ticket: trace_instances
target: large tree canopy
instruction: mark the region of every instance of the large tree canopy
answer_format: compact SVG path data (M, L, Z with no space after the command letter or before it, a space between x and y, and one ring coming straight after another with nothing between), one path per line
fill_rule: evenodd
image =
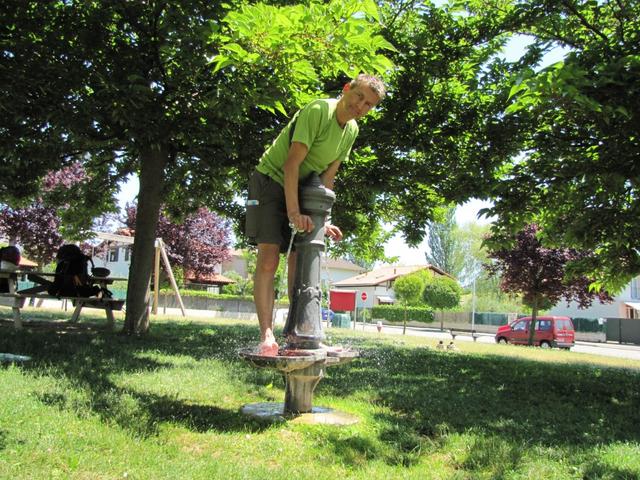
M570 50L564 61L539 71L524 67L514 78L510 107L506 110L507 118L536 127L523 130L522 156L507 169L493 189L495 205L491 212L499 217L493 232L501 238L507 238L532 220L544 226L544 241L549 245L570 246L593 251L594 255L582 261L580 266L598 280L596 284L619 288L640 272L640 251L637 246L640 235L640 30L640 1L594 1L580 0L509 2L492 0L471 3L492 9L534 40L529 51L545 51L558 46Z
M429 2L405 1L387 3L384 9L384 35L397 49L389 56L397 66L391 78L392 96L380 106L379 116L372 116L358 138L358 145L362 146L345 166L345 172L338 177L337 185L341 193L348 188L346 203L343 197L335 209L337 215L348 217L339 223L350 227L353 212L361 212L393 223L401 230L409 243L416 244L424 237L427 223L437 217L438 210L448 204L461 203L471 197L482 197L488 195L505 161L517 152L520 145L517 124L513 119L504 115L510 86L510 73L518 68L497 57L508 38L506 27L493 15L469 15L448 5L438 7Z
M313 96L338 94L342 83L360 70L387 73L391 95L366 119L350 159L342 166L335 185L340 199L333 211L334 220L347 234L347 245L358 245L365 256L380 256L385 235L379 221L391 222L413 245L423 238L426 226L444 204L460 203L471 197L495 198L495 239L508 239L532 219L544 226L545 242L587 248L595 254L583 260L583 266L611 285L640 271L638 212L638 52L638 1L536 0L471 0L435 5L430 1L404 0L381 2L379 10L373 0L289 3L223 3L200 0L125 2L7 0L0 5L0 102L3 110L0 116L0 202L23 201L39 188L44 172L81 160L92 185L81 193L90 207L106 210L122 178L132 172L140 174L138 225L127 302L126 332L146 329L145 297L151 272L153 243L161 202L177 217L203 206L241 218L241 210L236 198L244 193L247 177L263 150L296 107ZM498 55L514 31L530 35L533 41L525 56L513 63ZM562 64L540 71L535 69L546 50L561 45L572 51Z
M176 214L195 209L204 203L213 210L240 213L235 199L268 140L286 117L275 111L291 112L301 101L337 87L336 80L362 70L379 71L391 66L377 51L391 46L376 34L377 8L371 0L312 3L291 7L223 3L201 0L122 2L9 0L2 3L0 97L3 110L0 122L1 200L21 199L35 192L44 173L80 158L91 178L103 183L86 192L94 206L111 203L118 181L131 172L140 174L137 226L127 300L125 331L131 333L147 329L148 290L156 225L162 200Z

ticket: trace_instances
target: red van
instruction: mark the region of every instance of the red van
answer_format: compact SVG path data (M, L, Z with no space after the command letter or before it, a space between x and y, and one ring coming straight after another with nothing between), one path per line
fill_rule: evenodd
M534 345L544 348L556 347L565 349L569 349L575 345L575 332L573 324L569 317L561 316L541 316L536 318L536 331L534 337ZM496 343L508 343L526 345L528 344L529 332L531 317L523 317L507 325L500 326L495 336Z

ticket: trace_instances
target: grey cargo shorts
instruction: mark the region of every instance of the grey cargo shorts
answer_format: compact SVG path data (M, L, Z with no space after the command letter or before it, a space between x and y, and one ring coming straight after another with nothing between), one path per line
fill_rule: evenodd
M280 250L283 254L287 251L292 233L287 216L285 196L283 187L270 177L255 170L250 178L248 188L248 197L246 205L245 233L250 244L255 245L263 243L280 245Z

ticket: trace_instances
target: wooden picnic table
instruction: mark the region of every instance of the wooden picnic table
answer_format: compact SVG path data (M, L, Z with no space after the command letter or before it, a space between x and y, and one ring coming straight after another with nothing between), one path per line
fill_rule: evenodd
M0 298L7 298L12 300L11 305L13 313L14 325L16 329L22 329L22 321L20 312L27 298L44 299L71 300L75 308L70 321L77 322L83 308L97 308L105 310L109 328L113 328L115 321L113 310L122 310L125 300L102 296L92 297L62 296L53 296L48 294L47 290L53 283L55 273L29 270L0 270L0 278L6 279L9 291L0 293ZM126 280L126 278L89 276L90 281L104 289L115 281ZM18 278L24 278L36 284L35 286L18 290Z

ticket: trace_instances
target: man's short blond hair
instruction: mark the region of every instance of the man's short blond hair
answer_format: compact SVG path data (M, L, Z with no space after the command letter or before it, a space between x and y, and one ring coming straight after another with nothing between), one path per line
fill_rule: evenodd
M386 94L386 88L382 80L375 76L367 74L360 74L350 82L351 87L362 85L367 86L382 100Z

